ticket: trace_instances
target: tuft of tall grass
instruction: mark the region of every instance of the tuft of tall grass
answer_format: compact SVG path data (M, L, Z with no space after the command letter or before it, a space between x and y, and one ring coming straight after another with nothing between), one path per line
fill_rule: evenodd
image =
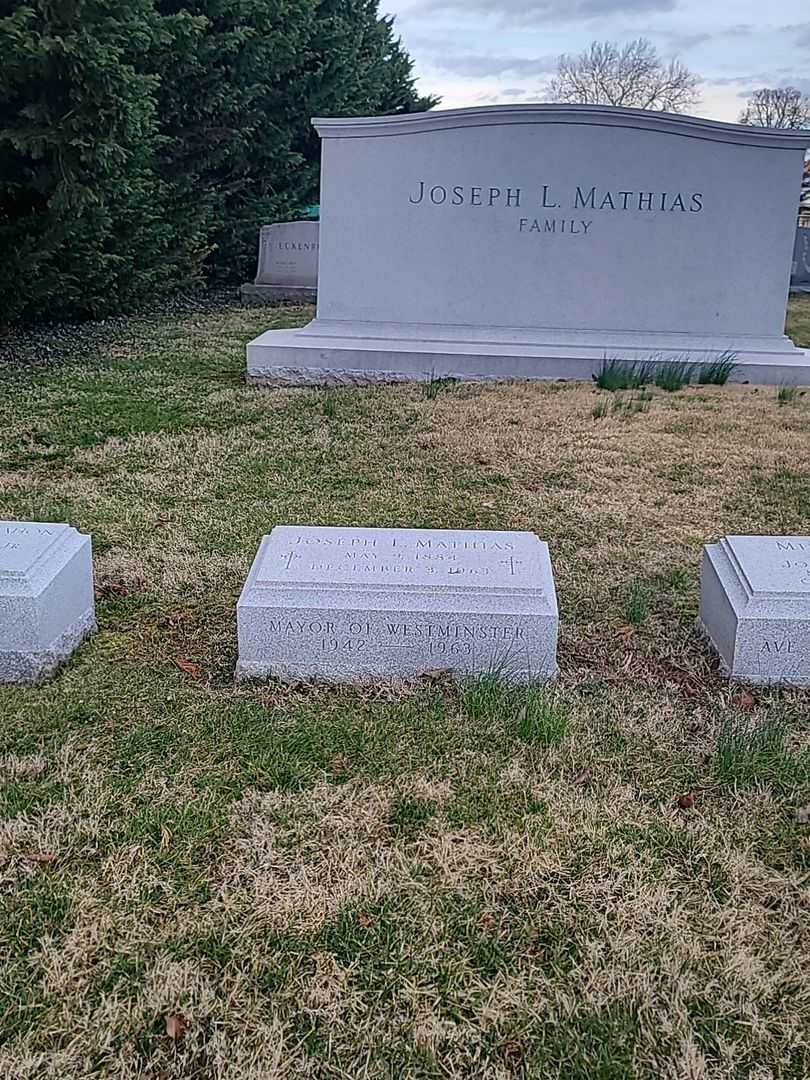
M645 622L649 614L649 592L643 583L637 581L632 583L625 600L624 607L624 617L631 626L639 626Z
M715 359L699 365L697 373L696 382L702 385L725 385L736 367L737 353L730 351L725 351Z
M810 778L810 750L796 751L788 747L788 723L780 716L767 716L763 718L744 717L732 715L723 720L718 736L715 760L716 777L722 782L744 787L761 781L777 787L788 787L798 783L806 783Z
M448 376L437 376L434 369L429 374L428 378L423 384L423 388L424 396L430 400L435 400L441 391L448 389L454 385L458 380L456 378Z
M801 393L798 387L793 385L780 385L777 390L777 402L779 406L792 405L797 403Z
M524 742L542 745L557 745L565 736L568 729L568 707L553 690L542 684L534 683L515 683L509 680L507 670L499 669L463 679L458 686L464 711L473 720L502 720Z
M654 380L656 386L668 392L674 392L682 389L692 381L695 369L694 365L681 361L671 361L656 364Z
M601 389L612 391L633 389L638 389L651 381L652 375L649 365L629 362L616 358L604 358L598 373L594 377L597 386Z

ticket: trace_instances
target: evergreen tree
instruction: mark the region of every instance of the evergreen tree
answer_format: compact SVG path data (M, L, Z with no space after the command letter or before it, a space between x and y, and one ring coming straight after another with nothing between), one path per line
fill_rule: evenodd
M0 249L4 252L0 283L0 317L24 315L42 318L105 314L146 298L168 275L161 257L164 244L160 215L161 188L150 166L155 127L153 95L158 79L142 71L156 35L151 0L31 0L24 4L0 2Z
M320 155L320 140L309 122L315 116L355 116L424 111L438 103L438 98L418 96L412 71L413 63L394 34L392 16L379 17L377 0L318 0L316 18L314 22L302 73L301 90L304 107L301 111L297 145L316 176Z
M427 108L435 102L417 96L411 71L412 63L393 34L391 19L378 17L378 0L157 0L157 9L164 17L188 11L195 24L166 44L156 63L161 80L157 98L163 147L159 154L161 175L170 190L173 243L198 237L198 259L205 262L207 275L217 281L241 281L252 273L259 225L291 217L306 204L317 201L320 145L309 119L315 115L354 115Z
M311 190L311 178L301 173L301 157L292 148L292 129L302 107L296 97L297 72L313 16L314 0L157 0L157 10L163 17L189 12L194 20L154 55L160 79L157 100L162 142L157 165L168 192L173 245L182 246L194 238L198 264L213 280L241 281L252 272L259 225L289 217Z
M376 0L0 0L0 244L5 255L0 280L0 318L86 316L124 310L178 283L244 280L252 271L259 225L289 217L317 198L319 142L309 120L313 115L354 115L423 109L434 103L416 94L411 61L394 35L391 18L380 18Z

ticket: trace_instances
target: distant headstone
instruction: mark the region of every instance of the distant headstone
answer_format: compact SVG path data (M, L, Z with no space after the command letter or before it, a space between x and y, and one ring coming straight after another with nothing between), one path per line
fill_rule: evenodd
M810 292L810 227L797 227L794 248L790 282L791 291Z
M262 541L238 603L239 658L236 677L318 678L340 682L357 682L374 678L409 678L437 668L465 675L499 670L512 681L547 680L557 673L558 616L555 589L547 545L531 532L514 532L277 526Z
M315 303L317 296L319 233L319 221L299 221L263 226L260 231L258 263L255 283L242 286L241 292L243 300L250 302L270 302L295 301Z
M810 536L729 536L704 548L701 576L699 627L708 637L720 656L722 669L731 678L757 683L782 683L810 686Z
M70 655L85 636L95 629L91 539L66 524L0 521L0 682L31 683L49 675Z

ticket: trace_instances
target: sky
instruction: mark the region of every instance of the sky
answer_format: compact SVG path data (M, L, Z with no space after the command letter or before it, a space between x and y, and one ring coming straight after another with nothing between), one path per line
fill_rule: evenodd
M735 122L750 92L764 86L795 85L810 95L810 10L805 0L642 0L386 0L380 6L396 17L395 26L414 62L420 92L440 95L442 108L544 100L544 88L561 53L581 53L594 40L628 41L641 35L650 39L664 58L677 57L702 78L699 103L689 111L700 116Z

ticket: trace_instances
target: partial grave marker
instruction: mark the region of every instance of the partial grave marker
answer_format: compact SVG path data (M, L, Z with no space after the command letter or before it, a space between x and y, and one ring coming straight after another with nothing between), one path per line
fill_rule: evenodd
M798 292L810 292L810 226L798 226L796 232L790 282L791 290Z
M722 669L729 677L754 683L810 686L810 536L729 536L704 548L701 572L700 606L698 628L707 636L719 655Z
M316 678L349 683L378 678L411 678L439 668L466 675L498 670L513 681L548 680L557 674L558 611L548 546L532 533L514 532L278 526L263 539L238 603L239 658L236 678Z
M260 233L257 272L254 284L246 283L240 290L244 302L288 302L315 303L317 296L319 238L319 223L315 221L300 221L262 226Z
M0 521L0 682L33 683L51 674L95 627L91 539L67 524Z

